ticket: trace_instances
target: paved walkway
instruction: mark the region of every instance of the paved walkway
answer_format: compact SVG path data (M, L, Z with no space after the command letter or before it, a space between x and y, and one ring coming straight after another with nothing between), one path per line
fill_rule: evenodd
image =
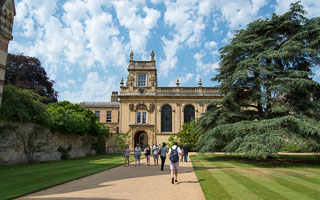
M143 159L140 166L135 166L132 162L129 167L121 166L70 182L19 198L22 199L75 199L87 199L116 200L143 199L154 200L158 199L191 200L203 200L205 198L193 169L191 162L180 162L180 166L178 178L179 182L172 185L169 167L169 159L166 160L165 170L161 171L159 166L146 166L146 159ZM153 164L153 159L151 159L151 164Z

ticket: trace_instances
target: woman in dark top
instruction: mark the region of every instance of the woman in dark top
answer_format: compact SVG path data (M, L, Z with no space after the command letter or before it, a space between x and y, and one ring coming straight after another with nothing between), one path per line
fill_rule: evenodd
M150 145L146 145L148 146L145 148L145 155L147 159L147 165L150 165L150 158L151 152Z
M160 150L161 165L161 170L165 169L164 168L165 161L166 159L166 155L168 152L168 148L167 148L165 143L163 143L163 145Z

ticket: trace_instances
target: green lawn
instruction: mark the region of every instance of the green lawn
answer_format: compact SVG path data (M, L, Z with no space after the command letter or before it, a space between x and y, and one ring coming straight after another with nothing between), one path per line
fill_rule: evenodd
M212 155L190 156L203 191L207 199L242 199L246 200L255 199L295 199L299 200L310 199L320 199L320 163L315 156L282 156L278 159L274 159L266 161L258 161L248 160L239 156Z
M72 160L43 163L31 165L24 165L0 167L0 199L9 199L46 188L72 180L92 174L118 166L124 163L124 159L123 154L105 154ZM133 156L131 156L130 160L133 160Z

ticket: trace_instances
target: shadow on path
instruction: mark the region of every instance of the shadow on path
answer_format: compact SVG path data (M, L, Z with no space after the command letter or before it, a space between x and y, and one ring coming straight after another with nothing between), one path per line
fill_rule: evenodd
M157 188L160 183L157 182L159 176L166 176L160 180L166 179L165 184L171 185L171 178L169 166L169 161L167 157L165 168L163 172L160 169L160 165L156 166L152 165L148 166L146 164L146 159L141 160L141 166L135 166L134 162L129 164L131 165L126 167L121 166L111 169L89 176L82 178L60 185L38 192L28 195L30 196L21 197L21 199L39 198L39 196L45 195L44 199L82 199L77 197L71 198L66 197L52 198L52 195L69 193L81 191L108 187L115 186L115 183L111 183L114 181L129 179L149 177L154 177L151 183L157 186L151 186ZM185 174L193 172L192 163L181 163L180 161L179 174ZM176 183L178 185L182 184L199 183L197 180L189 180ZM94 199L103 199L108 200L108 198L91 198ZM178 178L179 181L179 175ZM140 186L143 187L143 185Z

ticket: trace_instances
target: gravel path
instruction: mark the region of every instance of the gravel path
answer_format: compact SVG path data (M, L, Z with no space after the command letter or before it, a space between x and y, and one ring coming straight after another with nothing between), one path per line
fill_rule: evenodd
M159 166L146 166L146 159L143 159L140 166L135 166L132 162L129 167L121 166L70 182L19 198L20 199L80 199L122 200L137 199L143 199L154 200L158 199L191 200L201 200L205 198L192 166L192 162L180 162L180 165L178 178L179 182L172 185L169 167L169 159L166 160L165 170L161 171ZM151 164L153 164L153 159L151 159Z

